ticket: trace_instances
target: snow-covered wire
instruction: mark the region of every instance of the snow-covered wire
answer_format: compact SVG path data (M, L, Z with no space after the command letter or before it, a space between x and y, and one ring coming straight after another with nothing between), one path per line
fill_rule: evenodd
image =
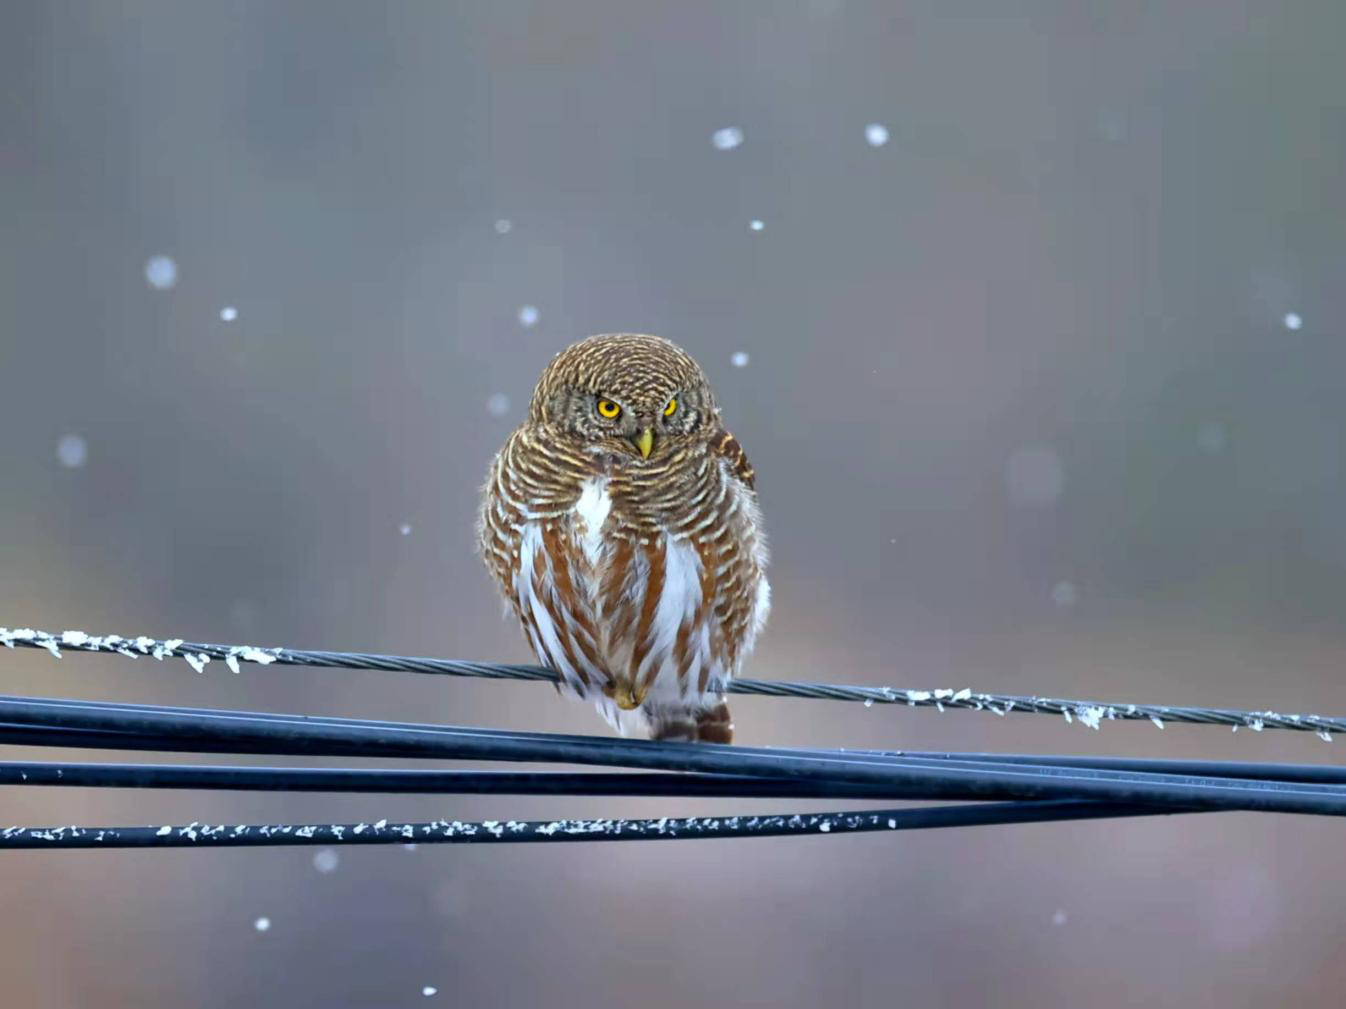
M16 827L0 828L0 849L226 847L290 846L302 845L455 844L661 840L830 835L984 825L1155 815L1181 811L1093 802L1045 801L839 812L640 819L592 819L404 822L279 824L269 825L190 824L135 827Z
M1011 713L1050 714L1097 730L1104 721L1147 720L1162 729L1166 723L1211 724L1259 731L1266 729L1309 731L1328 741L1337 733L1346 732L1346 718L1308 714L1083 700L1042 696L999 694L962 689L920 689L741 679L726 684L729 693L801 699L814 699L900 705L922 708L978 710L1002 716ZM239 672L243 663L373 670L481 678L557 682L556 672L536 666L350 652L321 651L187 642L180 639L126 638L117 635L93 636L77 630L54 634L29 628L11 629L0 627L0 644L44 649L59 657L64 650L80 652L112 652L127 656L181 657L199 673L213 660L223 661L233 672Z

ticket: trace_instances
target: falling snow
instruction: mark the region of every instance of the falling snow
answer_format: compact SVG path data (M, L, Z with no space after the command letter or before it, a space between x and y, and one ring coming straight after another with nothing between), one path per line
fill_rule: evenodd
M430 985L425 985L421 991L422 995L427 998L435 996L438 992L438 988Z
M757 232L764 230L764 222L760 219L754 219L750 221L749 226L752 231Z
M1068 913L1063 909L1057 908L1052 915L1051 921L1054 926L1062 926L1066 924L1068 920Z
M731 126L714 131L711 138L713 146L718 150L727 151L739 147L744 141L744 135L743 130L737 127Z
M1283 318L1283 324L1286 329L1292 331L1297 331L1301 329L1303 325L1303 320L1301 316L1294 312L1287 312Z
M175 286L178 278L178 266L172 258L164 255L157 255L150 258L146 263L144 272L147 281L151 287L157 290L168 290Z
M1071 608L1078 602L1078 587L1070 581L1060 581L1053 586L1051 593L1052 600L1055 605L1062 608Z
M739 368L746 367L749 363L750 358L748 353L743 351L736 351L731 356L731 363L734 367Z
M87 459L87 444L84 438L73 434L68 434L59 439L57 446L57 458L61 465L67 468L78 468L83 466Z
M239 314L237 308L230 306L226 306L220 310L219 317L222 322L229 323L233 322L237 319Z
M502 235L510 233L513 227L512 222L508 219L502 218L495 221L494 228L497 234Z
M259 932L267 932L271 927L271 921L269 917L262 916L256 919L254 923L255 930Z
M400 525L399 530L400 535L404 536L409 536L412 531L412 525L408 523L404 523Z
M323 874L329 874L335 871L339 864L339 854L334 848L322 848L313 855L312 863L315 870Z
M887 144L890 138L889 132L886 126L879 123L871 123L865 126L865 137L866 141L871 147L878 148Z
M509 398L505 393L497 392L492 394L488 397L486 405L488 413L492 416L497 418L505 416L509 411L511 403Z
M518 320L523 327L532 327L540 320L540 313L538 308L532 305L524 305L519 310L517 314Z

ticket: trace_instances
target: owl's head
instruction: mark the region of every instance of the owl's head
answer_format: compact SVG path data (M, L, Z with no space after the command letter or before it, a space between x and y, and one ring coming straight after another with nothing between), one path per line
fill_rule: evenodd
M636 334L602 334L579 341L558 354L542 373L530 404L529 423L553 425L587 445L601 450L629 453L646 458L681 440L695 436L715 416L716 408L707 379L695 361L672 342L656 336Z

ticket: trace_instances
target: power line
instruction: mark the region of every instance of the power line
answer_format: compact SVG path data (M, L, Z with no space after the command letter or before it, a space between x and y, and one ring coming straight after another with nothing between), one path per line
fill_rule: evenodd
M1329 741L1335 733L1346 732L1346 718L1302 714L1203 707L1139 704L980 692L969 689L917 689L742 679L734 679L726 685L727 692L774 697L904 705L909 707L984 711L999 715L1026 713L1053 715L1097 729L1105 721L1149 720L1161 728L1169 722L1221 725L1235 729L1310 731ZM327 668L362 669L496 679L559 682L555 671L533 666L350 652L321 651L185 642L179 639L125 638L115 635L99 637L73 630L55 634L28 628L14 629L0 628L0 644L45 649L58 657L63 651L119 653L128 657L183 658L199 672L211 661L223 661L236 672L245 662Z
M420 769L283 767L48 761L0 761L0 785L14 786L173 789L384 794L453 794L680 797L929 799L929 789L822 781L797 781L737 775L648 772L644 773L471 771ZM908 758L976 763L1018 764L1197 777L1346 785L1346 768L1318 765L1267 764L1035 755L915 752L905 754ZM109 748L124 749L120 737L102 740Z
M857 784L761 779L743 776L654 773L595 773L454 771L421 769L270 767L195 765L0 761L0 786L127 788L387 794L454 794L754 798L836 798L899 799L916 797L901 789Z
M0 849L236 847L315 845L439 844L624 841L832 835L983 825L1154 815L1179 811L1091 802L1049 801L887 810L648 819L566 819L546 821L459 821L289 824L261 825L190 824L136 827L12 827L0 829Z
M1346 785L1327 782L1160 773L1052 763L1033 764L981 759L975 755L921 757L897 753L799 750L675 743L379 721L32 698L0 697L0 742L10 741L9 729L19 728L27 744L66 746L68 729L93 735L89 745L118 750L122 732L164 751L206 750L320 756L397 757L572 764L746 776L765 779L863 785L902 790L891 794L934 800L1012 800L1075 799L1186 808L1346 815Z

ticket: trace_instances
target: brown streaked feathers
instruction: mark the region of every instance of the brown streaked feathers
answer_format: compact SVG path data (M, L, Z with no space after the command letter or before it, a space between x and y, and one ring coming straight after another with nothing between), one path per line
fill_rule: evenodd
M592 700L617 728L643 727L654 737L729 742L733 730L723 692L755 641L769 610L765 547L751 466L739 442L724 429L708 382L696 362L668 340L638 334L610 334L581 340L556 356L541 375L524 424L512 433L491 466L481 509L480 542L486 564L505 594L540 662L558 671L569 690Z

